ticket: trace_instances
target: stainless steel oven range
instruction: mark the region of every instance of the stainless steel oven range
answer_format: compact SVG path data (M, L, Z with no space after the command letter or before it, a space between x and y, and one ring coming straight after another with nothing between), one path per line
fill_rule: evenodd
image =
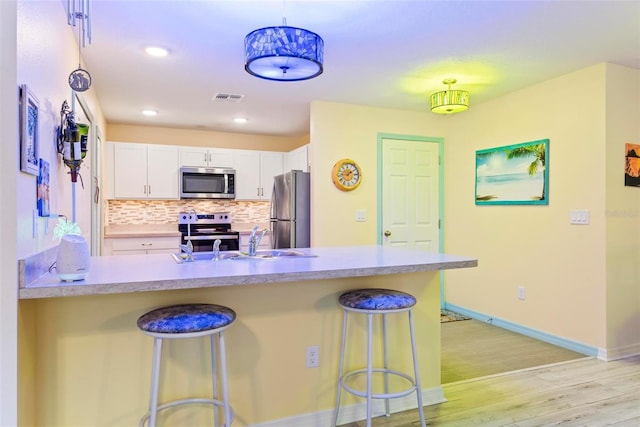
M198 214L193 212L179 212L179 230L182 234L181 239L181 244L186 244L190 233L190 238L194 252L213 251L214 242L218 239L221 241L219 249L222 251L239 250L239 232L231 231L231 215L227 213Z

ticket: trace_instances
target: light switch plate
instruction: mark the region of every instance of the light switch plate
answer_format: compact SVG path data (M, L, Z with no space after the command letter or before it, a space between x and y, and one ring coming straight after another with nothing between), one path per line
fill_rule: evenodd
M590 211L588 210L571 210L570 213L570 222L571 224L580 225L588 225L590 222Z
M355 220L358 222L362 222L366 221L366 211L364 210L356 210L355 213Z

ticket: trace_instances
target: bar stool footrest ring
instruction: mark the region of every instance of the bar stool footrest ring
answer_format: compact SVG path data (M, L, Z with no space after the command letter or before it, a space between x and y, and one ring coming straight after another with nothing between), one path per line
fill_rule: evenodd
M411 384L409 388L393 393L372 393L371 398L374 399L389 399L402 397L410 394L416 391L416 387L414 378L405 373L396 370L380 368L373 368L371 373L381 373L403 378ZM361 375L367 375L367 369L358 369L344 374L342 378L339 381L341 387L350 393L357 396L365 398L367 397L367 393L362 391L357 390L347 385L346 383L349 378Z
M224 402L218 400L207 398L186 398L188 399L183 399L171 401L158 406L157 411L159 412L165 409L181 405L190 404L208 404L224 408ZM139 424L139 427L143 427L146 423L150 416L150 412L147 412L142 418ZM234 413L233 408L230 408L230 422L227 424L225 421L225 426L229 426L233 423L234 417Z

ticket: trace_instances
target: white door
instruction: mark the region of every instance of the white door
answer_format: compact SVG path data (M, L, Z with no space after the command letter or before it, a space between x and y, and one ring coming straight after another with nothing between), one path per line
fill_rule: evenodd
M382 244L421 248L432 252L439 252L439 145L433 142L397 139L382 139Z

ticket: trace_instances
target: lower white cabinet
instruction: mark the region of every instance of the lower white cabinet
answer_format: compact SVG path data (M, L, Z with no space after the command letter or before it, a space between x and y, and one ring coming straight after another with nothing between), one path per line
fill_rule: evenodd
M180 252L179 247L181 238L178 235L173 237L129 237L105 238L104 243L105 255L123 255L146 254L156 254Z

